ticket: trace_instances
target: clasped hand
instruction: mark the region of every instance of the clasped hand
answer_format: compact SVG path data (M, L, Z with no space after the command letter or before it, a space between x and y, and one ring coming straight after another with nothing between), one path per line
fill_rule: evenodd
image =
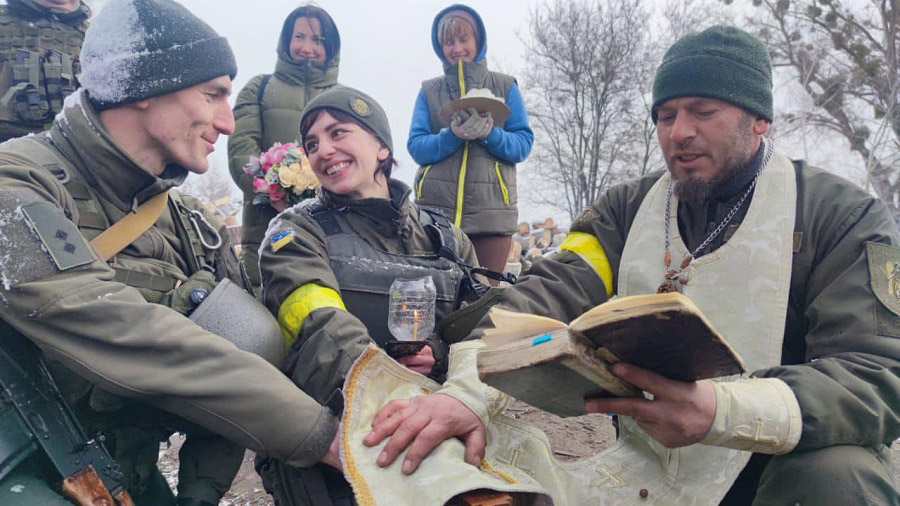
M490 113L486 113L480 114L475 108L469 108L456 111L451 119L451 129L455 135L461 139L466 141L486 138L490 133L493 127L493 119Z

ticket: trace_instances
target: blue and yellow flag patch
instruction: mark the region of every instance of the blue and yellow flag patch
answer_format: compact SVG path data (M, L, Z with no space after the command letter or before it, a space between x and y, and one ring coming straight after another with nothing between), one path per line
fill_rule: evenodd
M293 229L282 229L273 235L270 240L270 244L273 252L276 252L283 247L291 242L291 240L295 234Z

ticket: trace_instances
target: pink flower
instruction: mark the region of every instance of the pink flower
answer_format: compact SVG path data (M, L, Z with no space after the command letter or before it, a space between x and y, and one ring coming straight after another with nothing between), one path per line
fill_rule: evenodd
M252 180L253 184L253 189L255 193L269 193L270 185L262 178L255 178Z
M275 162L274 161L268 151L260 154L259 161L260 165L264 171L268 171Z

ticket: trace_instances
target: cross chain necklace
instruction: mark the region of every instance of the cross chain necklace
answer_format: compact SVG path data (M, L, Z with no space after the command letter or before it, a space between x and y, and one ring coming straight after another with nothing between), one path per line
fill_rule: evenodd
M774 141L766 140L763 144L765 151L765 156L748 188L734 206L730 209L721 222L704 240L693 252L689 252L682 260L677 271L671 268L671 255L669 250L670 242L669 228L670 218L670 206L674 190L675 181L671 180L667 188L665 209L664 232L665 247L664 262L666 270L665 279L657 289L657 293L679 292L678 286L688 284L688 275L683 272L690 264L692 260L724 230L753 191L764 167L768 164L774 150Z

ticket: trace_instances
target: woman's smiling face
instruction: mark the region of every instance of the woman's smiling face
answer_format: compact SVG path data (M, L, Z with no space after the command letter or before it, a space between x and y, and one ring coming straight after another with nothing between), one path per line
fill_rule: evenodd
M353 199L374 198L388 198L388 189L384 175L376 170L380 162L385 161L391 153L375 136L354 121L337 119L326 110L321 112L307 131L303 143L313 169L323 188L333 193L347 196Z

